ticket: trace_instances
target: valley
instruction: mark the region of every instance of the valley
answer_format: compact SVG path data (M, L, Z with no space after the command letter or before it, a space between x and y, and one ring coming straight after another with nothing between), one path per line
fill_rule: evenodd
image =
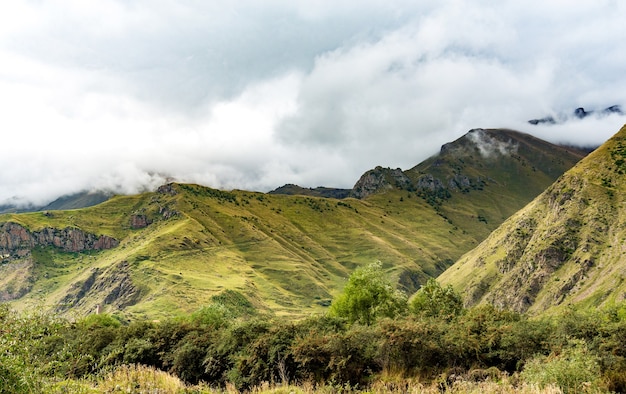
M398 287L409 296L430 278L438 276L464 254L476 246L513 213L524 206L584 156L586 152L547 143L529 135L508 130L474 130L444 146L439 154L406 171L378 167L364 174L347 196L341 199L298 194L303 188L282 188L291 194L217 190L197 185L167 183L154 192L130 196L116 196L100 204L76 210L50 210L0 216L6 234L10 234L10 225L20 225L24 232L81 232L95 238L108 237L116 247L65 249L56 246L67 242L60 234L56 244L21 240L0 244L5 258L0 269L4 298L20 310L40 306L64 314L78 316L92 313L98 305L102 311L133 319L156 319L194 312L225 290L236 291L261 311L294 317L325 311L355 268L379 261ZM338 193L336 189L317 188L326 192Z

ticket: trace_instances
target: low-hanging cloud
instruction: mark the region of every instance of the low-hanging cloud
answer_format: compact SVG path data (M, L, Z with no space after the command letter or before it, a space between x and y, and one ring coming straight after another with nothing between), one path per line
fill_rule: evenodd
M299 4L277 0L260 3L137 1L54 2L15 1L0 6L0 122L2 133L0 163L0 204L6 201L42 204L66 193L99 189L128 194L154 188L167 180L196 182L215 187L268 190L286 183L350 187L364 171L377 165L408 168L437 152L440 146L475 128L508 127L533 134L550 141L588 146L602 144L626 121L622 115L592 116L555 125L528 125L527 120L567 112L579 107L597 109L624 104L626 53L621 37L626 36L626 4L607 0L574 5L569 2L542 2L428 1L424 2L340 1Z

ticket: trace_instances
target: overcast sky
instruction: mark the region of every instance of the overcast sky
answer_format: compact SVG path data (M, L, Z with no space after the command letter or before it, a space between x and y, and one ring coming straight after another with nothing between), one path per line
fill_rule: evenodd
M267 191L289 182L305 186L351 187L363 172L376 166L409 168L439 151L440 146L463 135L471 128L508 127L531 133L549 141L600 145L626 122L626 116L590 117L553 126L530 126L526 120L549 115L562 116L581 106L594 111L619 103L626 111L626 2L617 0L561 1L542 0L504 1L274 0L211 1L137 0L11 0L0 4L0 202L17 201L44 203L63 194L103 188L128 194L155 187L169 179L215 187Z

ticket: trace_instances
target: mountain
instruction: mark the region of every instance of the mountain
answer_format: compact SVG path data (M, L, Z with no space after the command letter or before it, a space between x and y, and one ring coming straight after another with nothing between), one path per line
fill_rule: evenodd
M76 209L88 207L96 205L105 201L112 197L112 193L100 191L96 191L94 192L81 192L62 196L51 202L45 205L39 206L32 205L24 207L22 207L10 204L0 205L0 214L9 213L30 212L52 210L59 210Z
M620 105L612 105L598 112L593 110L588 111L581 107L575 109L570 115L566 115L562 114L558 116L558 119L551 115L540 118L534 119L529 120L528 123L533 125L544 124L552 124L563 123L567 121L573 117L578 119L582 119L594 114L598 116L606 116L615 114L620 115L624 115Z
M538 313L550 310L554 311L572 305L595 307L614 303L626 299L626 129L626 125L612 138L567 172L542 194L504 223L476 248L469 252L438 278L443 284L451 284L462 292L468 304L489 303L523 312Z
M470 232L479 238L484 238L507 218L542 192L563 173L589 153L583 149L555 145L527 134L507 129L474 129L458 139L441 147L440 153L406 171L378 167L365 173L353 188L352 195L357 198L364 198L383 191L397 189L411 191L426 201L454 226Z
M429 278L438 276L463 254L473 248L511 213L524 206L585 154L572 148L558 147L525 134L506 130L476 130L441 148L440 154L407 171L377 168L363 175L351 192L354 197L341 199L306 196L218 190L190 184L166 184L154 192L130 196L116 196L98 205L81 209L0 215L0 298L19 308L45 305L61 313L77 315L89 313L99 304L104 312L118 313L130 318L156 318L191 312L205 305L215 296L227 292L233 303L249 302L257 308L280 314L302 316L323 309L342 288L347 277L356 267L379 260L400 288L410 294Z
M330 198L343 199L349 197L351 191L350 189L330 188L326 187L306 188L301 187L297 185L291 184L287 184L269 192L269 194L298 195Z

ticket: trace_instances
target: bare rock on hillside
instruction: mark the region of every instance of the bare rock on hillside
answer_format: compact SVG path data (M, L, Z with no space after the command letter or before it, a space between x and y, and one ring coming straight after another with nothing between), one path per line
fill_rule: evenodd
M361 199L386 189L403 188L407 188L411 186L411 181L400 168L395 169L385 168L379 166L365 173L354 186L352 192L352 196Z
M130 224L131 228L134 229L141 229L147 227L152 222L146 215L142 214L133 214L135 215L131 215Z
M17 258L28 256L33 248L37 246L53 246L67 252L81 252L89 250L102 250L114 248L119 245L119 240L105 235L99 235L88 233L76 228L68 227L64 229L60 229L47 227L37 231L30 231L24 227L16 223L8 222L0 225L0 254L4 259L12 257Z

